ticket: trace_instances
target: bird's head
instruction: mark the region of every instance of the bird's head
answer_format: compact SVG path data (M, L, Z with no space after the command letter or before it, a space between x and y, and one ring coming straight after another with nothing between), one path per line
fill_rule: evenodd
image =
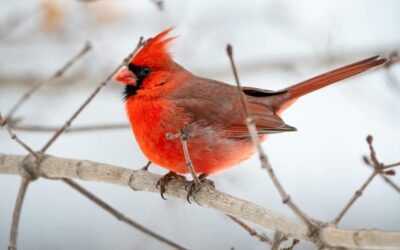
M173 72L181 67L173 61L170 53L168 50L172 41L177 37L167 37L168 33L175 27L170 27L159 34L146 43L132 59L128 66L123 66L115 76L115 80L126 85L124 95L125 93L125 98L136 94L139 89L148 89L162 85L167 82Z

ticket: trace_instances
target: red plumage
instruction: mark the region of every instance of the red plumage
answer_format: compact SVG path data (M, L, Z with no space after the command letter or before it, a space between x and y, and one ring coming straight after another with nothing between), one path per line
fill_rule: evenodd
M248 133L236 87L217 81L196 76L191 73L173 61L168 49L174 37L168 38L168 33L173 29L172 27L157 35L142 48L132 60L129 67L122 68L115 78L126 85L126 110L136 139L141 149L150 161L173 172L180 173L188 173L180 140L167 140L166 133L177 133L185 124L189 125L187 131L189 136L188 145L189 152L196 172L210 174L233 166L251 156L256 151ZM291 131L296 129L284 123L279 114L301 96L384 63L388 60L373 57L321 75L279 91L272 91L247 87L243 88L250 112L255 119L258 132L261 138L265 138L266 134Z

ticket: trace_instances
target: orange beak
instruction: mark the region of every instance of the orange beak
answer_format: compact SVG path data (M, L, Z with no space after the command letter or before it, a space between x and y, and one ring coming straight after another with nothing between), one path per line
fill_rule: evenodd
M124 84L129 85L136 86L137 79L135 75L125 66L123 66L118 72L115 76L114 79L119 82Z

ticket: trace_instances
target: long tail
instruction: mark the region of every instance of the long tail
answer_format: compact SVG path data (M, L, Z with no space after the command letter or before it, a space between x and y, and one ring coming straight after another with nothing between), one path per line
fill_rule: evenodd
M365 71L376 66L383 64L390 60L386 58L379 58L379 56L375 56L346 66L345 66L323 74L310 79L291 86L281 91L287 92L280 97L274 104L278 113L282 112L285 109L289 106L298 98L309 93L334 83Z

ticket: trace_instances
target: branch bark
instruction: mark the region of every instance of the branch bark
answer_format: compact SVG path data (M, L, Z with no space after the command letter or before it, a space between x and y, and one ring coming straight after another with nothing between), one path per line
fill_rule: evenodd
M61 158L45 155L38 170L41 175L50 178L72 178L81 180L102 182L130 187L137 191L153 192L159 194L156 184L161 176L142 170L134 170L96 162ZM219 211L256 224L273 231L279 231L291 237L301 240L312 242L312 240L308 234L308 228L304 225L276 212L260 206L224 193L212 188L207 185L194 195L193 200L201 206L212 208ZM380 249L387 249L400 248L400 232L392 232L376 230L347 230L328 225L320 230L319 236L328 246L333 247L357 248ZM19 155L10 155L0 154L0 174L16 174L23 175L23 170L20 166L20 162L23 161L25 156ZM186 182L179 180L173 180L168 186L166 194L180 199L186 202L187 191L185 189Z

